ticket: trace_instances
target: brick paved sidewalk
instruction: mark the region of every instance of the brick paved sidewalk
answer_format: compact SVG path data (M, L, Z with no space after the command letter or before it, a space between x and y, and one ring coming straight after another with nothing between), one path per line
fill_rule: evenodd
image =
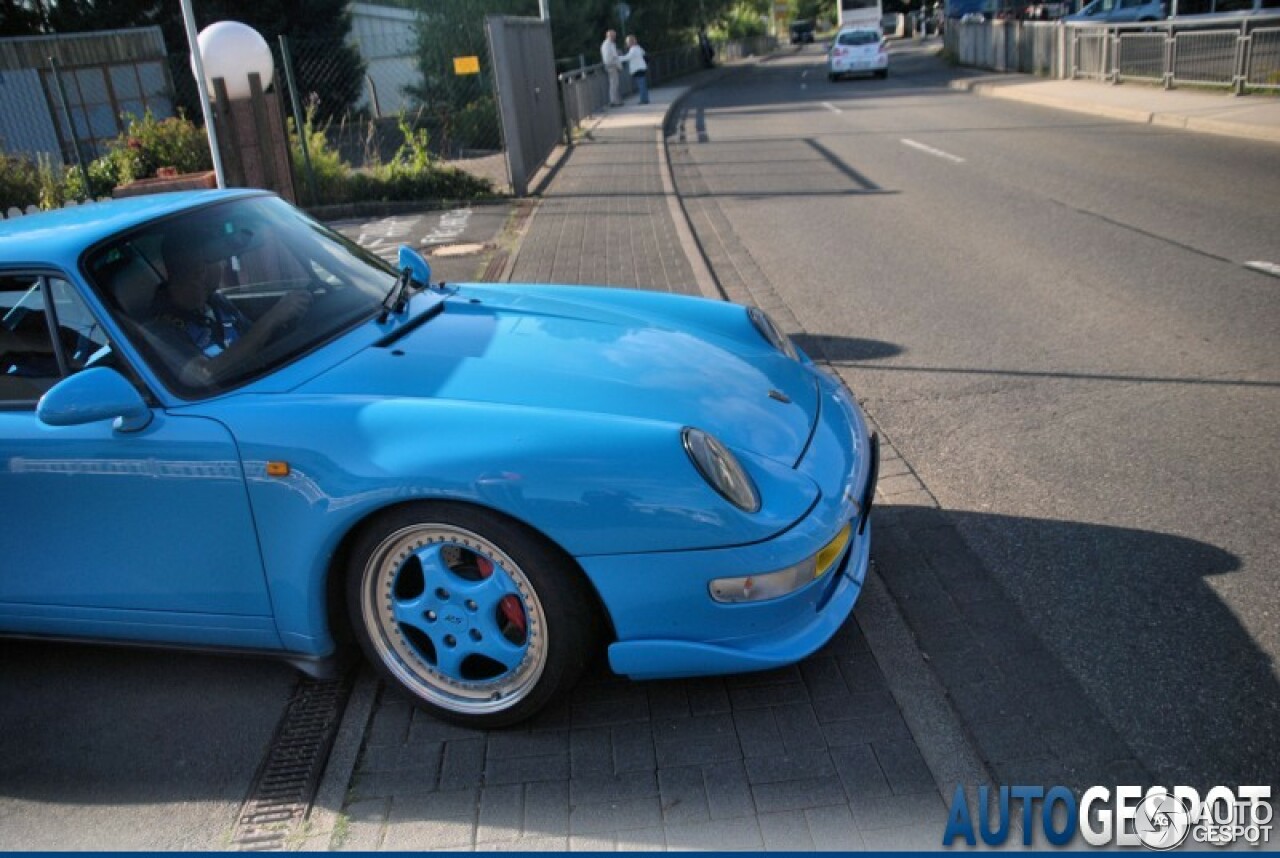
M550 183L524 237L510 279L516 282L606 285L634 288L639 287L686 294L698 294L693 271L681 247L663 185L659 152L662 119L672 101L688 88L655 89L651 105L623 107L605 116L571 152Z
M823 649L799 665L766 673L670 682L634 682L611 675L602 659L569 699L520 730L478 732L445 725L424 714L396 690L380 687L331 848L396 850L937 849L945 821L945 803L856 617ZM575 147L552 179L524 237L511 276L512 281L604 284L698 294L693 268L681 247L663 178L658 136L671 91L656 90L654 107L616 110Z

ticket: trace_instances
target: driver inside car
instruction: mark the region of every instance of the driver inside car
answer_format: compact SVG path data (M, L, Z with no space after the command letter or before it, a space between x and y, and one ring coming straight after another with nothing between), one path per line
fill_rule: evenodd
M172 353L181 356L180 365L174 367L181 381L189 385L204 385L241 366L281 329L304 315L310 306L311 295L303 290L289 291L255 321L251 320L220 292L224 262L219 259L210 260L200 236L182 232L175 232L166 236L160 248L166 274L166 285L157 291L147 329L169 347Z

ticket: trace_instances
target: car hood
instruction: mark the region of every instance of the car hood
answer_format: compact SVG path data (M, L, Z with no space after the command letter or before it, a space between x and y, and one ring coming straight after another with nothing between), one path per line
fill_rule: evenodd
M365 349L295 389L299 393L480 402L602 414L696 426L720 437L726 444L793 466L803 454L817 415L817 382L809 368L760 342L746 343L726 333L685 325L654 313L563 299L523 300L518 293L493 292L480 299L461 294L430 305L404 325L399 337Z

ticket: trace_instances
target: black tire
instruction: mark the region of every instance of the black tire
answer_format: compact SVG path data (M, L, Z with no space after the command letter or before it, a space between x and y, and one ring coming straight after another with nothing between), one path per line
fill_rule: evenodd
M534 531L492 511L457 503L423 502L391 510L369 523L355 542L346 573L346 598L352 629L365 655L389 681L403 689L423 708L443 720L479 729L507 726L532 716L575 683L594 651L597 612L586 581L571 559Z
M834 82L838 80L838 75L832 72L828 72L828 79L830 82Z
M878 71L877 69L876 76L881 79L886 79L888 75L888 69L883 69Z

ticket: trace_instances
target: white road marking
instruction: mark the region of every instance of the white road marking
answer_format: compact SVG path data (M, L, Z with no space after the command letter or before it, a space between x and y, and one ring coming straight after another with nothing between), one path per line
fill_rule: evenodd
M1269 274L1273 276L1280 277L1280 264L1263 261L1253 261L1245 263L1245 267L1264 273Z
M832 112L838 114L842 113L841 109L826 101L820 103L823 107Z
M915 141L910 139L902 138L900 142L907 146L937 157L956 163L964 163L965 159L960 157Z
M807 88L807 84L803 83L799 85L801 90L806 90Z
M808 76L809 70L803 70L801 76L802 79Z

